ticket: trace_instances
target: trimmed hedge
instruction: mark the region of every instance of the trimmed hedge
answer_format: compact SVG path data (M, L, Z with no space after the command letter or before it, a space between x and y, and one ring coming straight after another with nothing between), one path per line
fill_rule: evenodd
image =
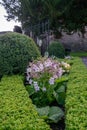
M28 96L28 94L23 84L23 82L21 76L14 76L10 77L3 77L0 83L0 130L50 130L50 127L43 121L45 120L40 119L40 118L37 113L35 107L32 103Z
M75 58L71 61L73 62L71 69L71 71L69 75L69 80L67 86L66 99L65 103L66 102L65 106L66 114L66 121L65 119L66 129L64 130L87 130L87 69L86 67L82 62L80 58Z
M28 62L32 60L32 58L35 59L40 56L40 53L36 45L32 39L25 35L17 33L14 33L10 32L12 33L8 33L1 35L0 36L0 74L1 76L5 74L13 74L24 73L25 69L28 64Z
M58 41L53 41L53 42L49 44L48 48L49 56L53 56L51 55L55 56L59 58L64 58L65 54L65 50L61 42L60 44Z

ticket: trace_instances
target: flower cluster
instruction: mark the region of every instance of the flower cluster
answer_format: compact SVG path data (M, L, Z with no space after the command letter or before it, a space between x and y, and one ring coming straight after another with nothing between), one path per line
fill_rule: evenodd
M34 88L36 92L40 91L41 90L45 92L47 89L47 87L55 84L56 79L60 78L66 70L67 66L68 68L70 67L69 64L68 64L64 62L60 62L57 60L55 60L51 58L44 58L40 59L36 61L30 62L27 68L26 73L27 74L26 79L28 83L28 84L33 85ZM65 66L65 70L64 68Z
M67 73L70 69L70 65L69 64L65 62L61 62L62 66L64 69L64 71L65 69Z

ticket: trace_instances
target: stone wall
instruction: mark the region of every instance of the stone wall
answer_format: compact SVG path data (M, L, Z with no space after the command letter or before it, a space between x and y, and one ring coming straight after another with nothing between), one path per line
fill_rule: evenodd
M82 38L82 36L80 32L79 33L75 33L71 35L69 35L64 32L62 33L63 37L62 35L61 39L58 40L63 44L66 49L69 49L74 52L79 51L87 51L87 31L85 34L85 38Z

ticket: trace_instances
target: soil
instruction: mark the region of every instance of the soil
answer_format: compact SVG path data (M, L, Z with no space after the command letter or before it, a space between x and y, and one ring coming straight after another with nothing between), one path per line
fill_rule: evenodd
M63 118L61 121L60 121L56 124L57 123L52 123L50 126L52 130L64 130L65 128L65 122Z
M62 118L58 123L54 123L50 124L51 129L54 130L65 130L65 118ZM61 105L58 105L58 103L56 101L54 102L49 106L56 106L60 107L63 111L64 113L65 111L65 107Z

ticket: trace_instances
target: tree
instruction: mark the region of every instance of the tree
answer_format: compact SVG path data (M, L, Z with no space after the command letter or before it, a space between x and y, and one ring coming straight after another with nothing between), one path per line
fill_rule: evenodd
M3 1L2 4L5 8L7 12L8 16L7 17L8 20L14 19L20 21L22 23L22 27L24 28L29 26L30 24L34 25L36 23L41 21L45 19L49 19L50 23L50 28L56 33L61 32L61 30L62 28L67 29L70 33L72 30L75 31L80 30L84 35L85 30L84 28L87 24L87 0L45 0L47 1L43 0L9 0L1 0Z
M84 37L85 29L86 24L87 26L87 1L85 0L73 0L71 5L70 5L68 10L65 12L64 13L63 17L64 15L64 24L66 28L68 28L69 31L75 30L74 31L80 30L82 33Z

